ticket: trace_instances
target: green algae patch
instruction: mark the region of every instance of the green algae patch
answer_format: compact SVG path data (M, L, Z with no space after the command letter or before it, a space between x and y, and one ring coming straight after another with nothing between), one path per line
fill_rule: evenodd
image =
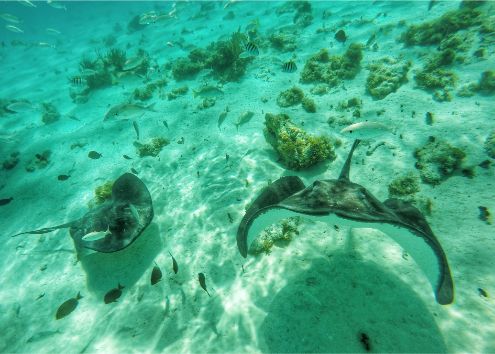
M301 73L300 81L303 83L326 83L331 87L335 87L343 80L349 80L354 78L360 70L360 63L363 57L362 51L363 47L361 44L355 43L351 43L344 54L340 56L330 56L326 49L322 49L311 57L306 63Z
M487 71L483 72L480 79L478 83L477 90L481 93L491 95L495 94L495 72L493 71Z
M270 254L271 250L274 245L280 246L284 246L290 243L290 242L295 236L299 235L298 227L300 223L300 217L295 216L285 219L276 224L272 225L261 233L252 243L249 249L249 253L253 255L263 254Z
M106 201L110 200L112 196L112 190L114 182L115 181L108 181L101 185L96 187L94 193L94 197L92 201L90 202L90 206L94 206L97 205L102 204Z
M314 100L308 97L304 97L301 103L304 110L309 113L315 113L316 111L316 104Z
M414 155L417 160L416 164L416 168L420 171L421 179L426 183L434 185L438 185L449 177L453 175L455 171L460 169L462 162L466 155L461 149L452 146L446 142L432 136L425 145L415 150Z
M299 88L295 86L293 87L280 93L277 99L277 104L281 107L288 107L297 105L301 103L304 97L304 95L303 91Z
M42 103L41 105L42 117L42 122L45 124L49 124L57 121L60 119L61 115L57 109L53 104L49 103Z
M28 161L24 169L28 172L33 172L38 169L43 169L47 167L50 162L50 158L52 153L50 150L46 150L42 152L35 154L35 155L32 159Z
M395 179L389 184L388 189L390 196L397 196L401 197L411 195L419 192L419 178L413 172L406 174Z
M324 160L335 160L334 146L329 138L324 136L314 136L307 133L291 122L289 116L282 114L276 115L268 113L265 116L265 125L264 134L267 141L277 152L282 163L288 168L295 170L299 170L308 168Z
M387 57L381 59L374 62L368 66L370 72L366 81L366 90L373 98L379 100L383 99L391 93L396 92L403 84L407 82L407 74L411 66L411 62L403 62Z
M134 146L136 147L137 154L141 157L150 156L155 157L159 155L164 146L169 145L170 141L164 138L160 137L153 137L149 142L144 144L139 142L134 142Z
M401 41L408 46L415 45L431 45L438 44L444 39L450 35L455 33L460 30L466 29L481 23L480 18L481 12L477 9L466 7L451 11L450 11L438 18L430 21L424 22L418 25L410 25L407 29L401 36Z

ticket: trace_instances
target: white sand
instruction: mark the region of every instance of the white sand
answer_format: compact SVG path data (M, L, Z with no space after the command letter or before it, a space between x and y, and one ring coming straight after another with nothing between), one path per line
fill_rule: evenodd
M405 19L409 24L429 20L458 7L458 2L440 2L428 13L426 3L330 3L313 3L314 23L303 31L298 42L296 74L285 74L267 59L291 57L268 49L250 64L242 82L224 85L225 96L208 110L199 110L191 92L171 102L154 97L158 113L149 112L139 119L142 140L161 135L173 141L157 157L138 158L132 144L136 136L131 121L102 121L108 107L123 102L142 81L132 80L92 93L88 103L76 105L70 99L67 77L77 74L80 57L105 46L91 42L112 33L116 21L125 29L117 38L117 48L130 44L129 54L142 47L161 65L188 54L176 46L169 49L164 43L179 40L182 27L192 32L183 36L186 43L203 46L259 17L261 32L292 23L292 14L277 19L274 10L281 3L233 4L225 11L220 4L204 18L187 20L200 9L197 3L182 4L178 9L179 20L126 35L127 22L135 15L153 9L153 3L117 3L103 5L98 14L69 3L65 14L40 3L38 9L28 9L14 3L4 10L25 18L37 11L54 14L25 23L25 34L13 34L2 29L7 46L0 49L2 76L0 97L52 103L65 115L75 115L79 121L65 117L49 126L42 123L40 111L0 116L2 160L13 151L20 151L21 163L11 171L0 171L0 198L15 197L10 204L0 207L2 227L0 309L0 352L90 352L113 353L140 352L364 352L358 333L368 334L374 352L495 352L495 276L493 270L494 228L478 219L480 204L495 212L494 169L475 168L475 178L453 176L435 188L422 183L420 195L433 199L433 214L427 219L447 254L456 287L455 304L438 306L429 283L411 258L403 257L403 250L384 235L372 230L336 231L324 224L304 223L297 238L286 248L275 247L270 255L242 259L236 247L235 233L245 207L271 179L297 174L310 184L314 179L336 178L353 141L345 140L334 161L300 173L285 170L263 137L264 113L286 112L308 132L334 134L325 121L340 101L357 96L363 100L363 113L372 117L375 110L386 109L379 121L396 126L404 140L392 139L368 158L364 144L356 151L350 179L365 186L381 200L387 198L389 181L414 169L413 149L422 146L430 135L440 137L467 152L466 165L475 165L488 158L481 146L493 126L493 97L477 96L438 103L429 94L414 87L413 72L424 64L418 54L436 50L432 47L405 48L395 40L405 28L393 28L389 34L378 36L379 52L365 51L360 75L324 96L313 96L319 110L314 114L305 113L300 106L281 110L276 104L277 93L297 83L308 95L311 85L298 84L299 75L308 56L326 46L332 54L341 54L346 48L332 38L341 21L375 17L378 12L387 12L368 25L346 24L349 41L365 43L373 29ZM78 262L67 230L10 238L13 233L64 223L84 215L95 187L128 171L133 166L152 194L155 212L153 222L135 244L119 253L91 255ZM408 83L383 100L375 101L364 90L367 63L387 55L413 60ZM478 80L482 71L494 68L493 44L487 49L490 60L472 61L455 69L461 84ZM23 168L29 159L46 148L52 151L49 167L29 173ZM59 305L79 292L84 296L75 312L56 322L54 315ZM119 302L105 306L102 295L119 283L126 286ZM9 46L12 38L27 42L44 41L57 44L56 48ZM154 261L162 268L164 279L154 287L148 283ZM234 122L246 109L255 112L255 117L236 132ZM325 7L333 13L324 23L333 30L327 34L315 34ZM192 89L201 85L201 74L197 80L176 83L172 78L164 92L186 84ZM204 272L211 298L199 287L196 273ZM56 41L43 33L45 27L58 28L62 33ZM217 127L218 116L228 104L230 111L220 131ZM430 110L437 117L432 127L425 124L424 114ZM174 276L168 250L178 259L179 273ZM230 9L237 15L234 21L220 20ZM86 156L91 149L104 155L95 161ZM57 176L73 170L68 181L57 181ZM83 148L69 149L74 142L88 143ZM487 291L489 298L480 297L478 287ZM269 71L269 81L258 78ZM122 154L133 156L133 160L122 159ZM175 143L184 136L184 145ZM171 2L161 7L169 11ZM492 3L484 11L494 11ZM169 131L161 123L167 120Z

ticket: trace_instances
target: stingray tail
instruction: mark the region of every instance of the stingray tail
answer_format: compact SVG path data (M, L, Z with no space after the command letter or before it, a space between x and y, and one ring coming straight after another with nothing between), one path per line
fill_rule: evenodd
M47 233L60 229L70 227L72 224L72 222L68 222L70 223L67 223L51 227L35 230L23 232L10 236L12 237L16 237L20 235L27 234L42 234Z
M353 144L350 151L346 161L339 177L339 179L342 179L349 180L350 167L352 158L354 151L357 147L359 144L361 140L357 139L356 139Z

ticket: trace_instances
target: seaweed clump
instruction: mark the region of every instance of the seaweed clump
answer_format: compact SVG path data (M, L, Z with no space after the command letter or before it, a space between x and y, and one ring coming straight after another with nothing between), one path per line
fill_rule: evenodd
M55 122L59 120L61 116L57 109L53 104L49 103L43 103L41 104L42 114L42 119L43 123L48 124Z
M160 137L154 137L147 143L143 144L136 141L134 145L139 156L140 157L150 156L155 157L161 152L162 148L170 143L170 141L164 138Z
M417 160L415 166L420 172L422 180L426 183L434 185L438 185L449 177L454 174L455 171L459 170L462 162L466 155L461 149L452 146L446 142L431 136L423 147L415 149L414 155Z
M408 173L395 179L389 184L388 189L390 196L399 196L401 197L411 195L419 192L419 180L416 175L412 173Z
M458 77L452 71L445 68L453 63L456 55L455 51L449 48L429 58L427 63L422 70L415 75L415 80L419 87L433 92L434 99L438 101L450 101L451 99L450 91L455 85Z
M112 195L112 190L114 182L115 181L108 181L101 185L96 187L94 191L94 197L92 201L90 203L90 207L96 205L102 204L106 201L111 199Z
M218 41L209 44L206 49L197 48L191 51L187 58L179 58L172 66L172 74L177 81L181 80L194 78L203 68L211 68L213 77L225 82L232 81L237 81L244 75L247 65L253 57L243 58L238 57L243 52L243 48L242 44L247 41L247 37L243 34L239 32L234 32L229 40L225 41Z
M288 107L300 104L304 98L304 94L302 90L295 86L293 87L280 93L277 99L277 104L281 107Z
M300 223L300 217L289 217L289 218L282 220L277 224L271 226L263 232L254 240L249 249L249 253L255 255L263 253L270 254L271 250L274 245L283 246L289 243L295 236L299 235L298 227Z
M379 100L383 99L391 93L396 92L401 85L407 82L407 74L411 65L411 62L400 62L388 57L383 58L374 62L367 67L370 71L366 83L366 90L373 98Z
M417 25L410 25L407 29L401 36L401 41L405 43L407 46L416 45L429 45L438 44L450 35L460 30L466 29L480 23L479 17L481 13L478 9L468 7L464 7L459 9L447 12L439 18Z
M180 96L181 96L185 95L188 91L188 86L183 86L173 89L167 96L168 100L174 100Z
M264 133L266 141L276 150L283 164L289 168L295 170L299 170L308 168L322 161L335 159L335 154L333 145L329 138L325 136L314 136L310 135L291 122L289 116L282 114L276 115L268 113L265 116L265 126Z
M493 130L490 135L486 138L484 145L484 148L489 157L495 159L495 130Z
M484 94L495 94L495 72L493 71L484 71L481 76L476 89L480 92Z
M46 150L41 153L37 153L26 165L25 168L27 172L33 172L37 169L42 169L47 167L50 161L51 152L50 150Z
M349 80L354 78L360 70L360 63L363 57L362 50L363 48L361 44L355 43L351 43L344 54L340 56L330 56L326 49L322 49L307 61L301 73L301 82L306 83L326 83L331 87L335 87L343 80Z
M12 152L9 157L5 159L2 163L2 168L5 170L10 170L16 167L19 162L20 158L19 159L20 153L17 151L14 152Z
M314 100L308 97L304 97L302 101L302 106L305 111L309 113L315 113L316 111L316 104Z

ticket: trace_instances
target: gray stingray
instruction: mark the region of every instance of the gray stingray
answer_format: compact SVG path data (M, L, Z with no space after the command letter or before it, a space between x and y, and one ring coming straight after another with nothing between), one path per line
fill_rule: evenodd
M356 139L338 179L317 180L310 186L306 187L300 178L295 176L282 177L265 188L248 209L239 226L237 233L237 245L242 256L247 257L249 245L264 228L286 217L303 214L327 222L332 225L340 224L358 228L368 227L380 230L402 246L415 260L432 284L437 302L443 305L452 303L454 299L454 286L446 256L441 246L421 212L409 202L391 198L381 202L364 187L349 180L350 165L353 153L360 141Z
M24 234L44 234L58 229L69 228L70 235L75 243L76 249L85 248L105 253L115 252L124 249L138 238L150 223L154 215L151 196L145 184L136 176L130 173L125 173L116 180L113 185L111 199L90 210L80 219L56 226L19 233L12 237ZM84 237L89 234L94 235L93 239Z

